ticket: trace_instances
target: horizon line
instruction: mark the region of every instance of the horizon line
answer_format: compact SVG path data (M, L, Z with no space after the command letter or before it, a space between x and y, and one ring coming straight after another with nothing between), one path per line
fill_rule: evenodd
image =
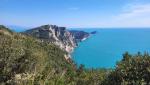
M100 27L95 26L97 27L92 26L94 27L90 26L89 27L87 26L88 27L84 26L82 27L78 26L80 27L76 26L65 26L57 25L59 27L66 27L68 29L92 29L90 28L99 29L113 29L111 28L120 29L124 29L122 28L127 29L139 29L144 28L149 29L150 27L144 27L146 26L140 27L142 26L138 27L118 27L120 26L117 27L113 26L115 27L111 26L113 27L104 27L100 26L102 27L98 26ZM16 27L25 28L30 28L28 29L33 28L38 27L43 25L32 26L28 26L18 25L8 25L0 24L2 25L10 27L14 27L12 26ZM54 25L56 24L48 24L50 25ZM42 24L45 25L49 25L47 24Z

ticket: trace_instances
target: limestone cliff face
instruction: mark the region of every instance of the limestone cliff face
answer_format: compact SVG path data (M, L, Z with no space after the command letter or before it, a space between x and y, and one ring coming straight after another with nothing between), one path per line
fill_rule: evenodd
M55 25L42 25L44 26L37 27L30 30L25 31L24 33L25 33L34 37L41 39L43 41L49 41L47 42L52 43L58 46L62 49L63 49L69 53L71 53L73 50L77 45L76 39L74 37L68 30L67 31L65 27L59 27Z

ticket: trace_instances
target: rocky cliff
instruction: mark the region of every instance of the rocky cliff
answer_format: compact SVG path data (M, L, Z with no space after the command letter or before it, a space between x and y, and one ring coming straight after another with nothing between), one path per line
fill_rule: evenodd
M67 76L66 70L69 69L73 69L72 64L73 63L68 63L64 57L65 54L66 56L66 52L62 50L57 46L46 42L42 42L38 39L36 39L32 37L24 35L20 33L16 33L14 32L2 25L0 25L0 85L45 85L45 83L44 83L40 83L44 81L45 82L50 81L49 84L46 83L48 85L62 85L62 84L55 84L56 80L60 81L60 76L64 76L61 78L67 79L69 78L63 78ZM63 85L67 85L68 84L64 84ZM67 82L66 79L65 82Z
M86 32L82 31L72 30L70 30L70 32L74 37L77 42L80 42L88 38L90 34Z
M58 46L62 49L63 49L69 53L71 53L73 50L77 45L79 40L82 40L88 37L89 35L88 33L81 31L69 31L64 27L59 27L55 25L45 25L38 27L25 31L24 33L40 39L43 41L48 41L46 42L52 43Z

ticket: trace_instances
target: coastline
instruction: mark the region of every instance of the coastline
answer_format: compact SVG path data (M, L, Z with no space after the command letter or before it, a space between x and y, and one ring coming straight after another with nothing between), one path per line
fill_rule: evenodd
M72 54L73 54L75 50L79 45L79 43L83 42L87 40L91 35L87 36L89 37L84 38L79 42L78 41L77 46L73 47L70 47L71 50L68 52L68 56L71 60L73 58ZM65 56L65 58L66 58L66 57ZM68 58L67 57L67 59L68 59Z

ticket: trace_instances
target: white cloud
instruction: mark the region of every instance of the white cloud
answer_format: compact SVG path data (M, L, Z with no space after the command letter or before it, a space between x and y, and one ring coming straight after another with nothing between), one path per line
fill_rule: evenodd
M128 27L150 27L150 4L130 4L126 6L125 6L120 14L117 15L113 17L112 22L110 24L114 26L115 26L119 25L117 26Z
M148 16L149 17L148 15L150 15L150 4L136 5L137 4L133 5L132 5L125 9L124 12L119 15L119 18L127 18L140 17L144 17Z

